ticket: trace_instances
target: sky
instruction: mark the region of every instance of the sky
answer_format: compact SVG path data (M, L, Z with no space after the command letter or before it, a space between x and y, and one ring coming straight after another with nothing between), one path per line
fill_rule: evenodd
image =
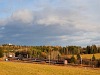
M0 0L0 44L4 44L9 43L19 45L34 45L38 46L43 45L52 45L57 46L55 45L66 46L70 45L83 46L91 45L93 44L100 45L100 4L100 0Z

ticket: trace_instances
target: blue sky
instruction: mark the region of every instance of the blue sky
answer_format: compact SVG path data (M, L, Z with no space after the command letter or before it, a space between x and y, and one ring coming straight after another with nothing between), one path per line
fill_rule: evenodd
M62 45L60 46L74 45L85 46L94 44L99 45L100 45L100 34L99 36L100 30L100 0L0 0L0 44L9 43L15 44L18 45Z

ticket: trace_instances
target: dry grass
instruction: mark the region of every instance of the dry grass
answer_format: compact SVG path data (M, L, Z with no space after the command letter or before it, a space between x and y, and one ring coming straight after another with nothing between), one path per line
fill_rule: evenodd
M91 59L92 58L93 54L92 54L84 54L80 56L84 59ZM95 54L94 55L95 55L96 59L100 59L100 53L96 53L98 54ZM68 55L66 56L70 58L72 56L73 55ZM76 54L75 57L76 59Z
M61 66L47 65L37 64L25 63L11 62L0 62L0 75L76 75L74 74L79 75L100 75L100 69L94 70L95 69L91 69L87 68L89 69L75 67L67 66Z
M82 58L86 58L91 59L93 55L93 54L85 54L80 56L82 56ZM100 53L96 53L98 54L94 54L96 58L96 59L100 59Z

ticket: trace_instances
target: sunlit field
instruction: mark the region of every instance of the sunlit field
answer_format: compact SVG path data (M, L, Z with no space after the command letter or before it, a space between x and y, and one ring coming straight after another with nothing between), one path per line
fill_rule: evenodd
M68 66L62 66L48 65L39 64L25 63L11 62L0 62L0 75L100 75L100 69L85 68L83 66L83 68Z
M91 59L93 55L93 54L84 54L80 56L84 59ZM100 53L96 53L98 54L94 54L95 56L96 59L100 59ZM70 58L72 56L73 55L68 55L66 56ZM75 57L76 59L76 54Z
M92 58L93 54L83 54L85 55L80 55L84 58L91 59ZM100 53L96 53L98 54L95 54L94 55L95 55L96 59L100 59Z

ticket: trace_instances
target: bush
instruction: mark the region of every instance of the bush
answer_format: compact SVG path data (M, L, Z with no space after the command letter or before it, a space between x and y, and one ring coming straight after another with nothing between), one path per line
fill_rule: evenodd
M95 66L100 67L100 59L97 60L97 65Z
M91 61L87 59L85 59L81 62L83 62L83 64L88 65L90 65Z

